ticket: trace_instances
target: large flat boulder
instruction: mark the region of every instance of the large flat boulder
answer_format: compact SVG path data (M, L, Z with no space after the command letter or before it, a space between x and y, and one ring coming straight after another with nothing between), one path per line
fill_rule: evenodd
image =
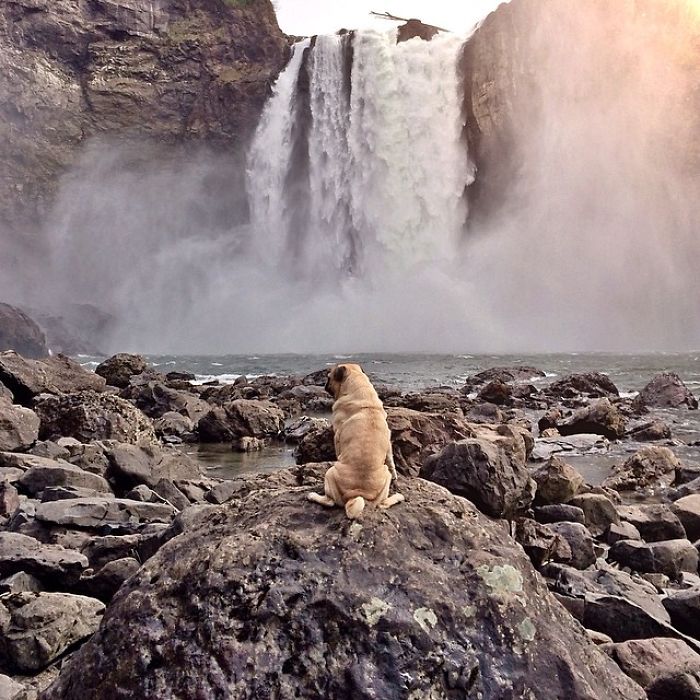
M169 523L177 511L170 505L159 503L149 503L124 499L94 497L90 498L69 499L40 503L35 510L37 520L54 525L82 528L99 528L105 525L136 525L147 522Z
M70 358L60 354L40 360L26 359L15 352L9 351L0 353L0 379L12 392L17 402L29 406L35 397L42 393L55 394L71 393L89 390L100 392L106 387L104 379L86 369Z
M311 506L305 499L308 488L259 489L222 507L207 507L190 516L184 531L147 562L117 593L96 635L73 658L44 696L46 700L106 698L117 688L129 697L329 698L425 698L468 697L503 698L643 700L644 692L589 640L584 631L552 597L524 553L502 525L480 514L470 503L422 480L406 480L400 485L408 501L388 511L368 509L362 522L349 523L342 510Z

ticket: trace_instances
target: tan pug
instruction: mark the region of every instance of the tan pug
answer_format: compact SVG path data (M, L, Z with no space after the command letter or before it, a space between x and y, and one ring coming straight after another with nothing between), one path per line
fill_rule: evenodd
M344 507L348 518L355 519L361 515L367 502L382 508L387 508L404 500L404 496L398 493L388 496L392 477L397 478L391 446L390 434L383 405L369 379L358 364L341 364L331 368L325 389L335 397L332 420L337 461L325 474L325 494L309 493L308 499L328 507L339 506Z

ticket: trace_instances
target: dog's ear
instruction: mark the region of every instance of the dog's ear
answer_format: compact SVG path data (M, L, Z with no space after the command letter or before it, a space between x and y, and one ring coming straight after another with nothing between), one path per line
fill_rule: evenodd
M346 378L347 374L347 369L345 365L337 366L333 372L333 380L339 384Z

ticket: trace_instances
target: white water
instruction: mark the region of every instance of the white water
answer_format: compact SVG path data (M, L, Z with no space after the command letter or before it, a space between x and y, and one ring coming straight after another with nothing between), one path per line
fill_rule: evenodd
M351 91L348 95L345 43L349 36L319 36L309 58L311 120L308 137L308 173L294 171L293 144L287 122L292 107L287 88L300 72L298 58L304 45L297 45L294 55L267 107L251 151L248 188L253 200L253 229L256 233L274 231L274 237L263 236L269 254L297 255L296 269L317 281L330 277L337 287L353 275L361 288L393 268L403 273L417 265L440 266L454 254L466 219L464 188L474 179L462 137L461 93L456 66L463 40L453 35L440 35L430 42L417 39L397 44L394 32L361 31L354 36ZM295 182L293 202L279 188L291 175ZM303 213L304 227L289 211L295 207L309 209ZM278 124L284 124L282 140ZM283 242L296 241L295 247Z

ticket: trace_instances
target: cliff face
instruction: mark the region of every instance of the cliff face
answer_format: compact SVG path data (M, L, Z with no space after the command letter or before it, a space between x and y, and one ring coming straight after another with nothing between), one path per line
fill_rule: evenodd
M288 40L278 27L270 0L6 0L0 6L0 222L8 230L30 231L50 204L59 175L76 160L79 145L92 136L107 135L111 138L151 137L172 144L195 140L228 145L240 143L253 129L272 83L288 57Z
M584 164L595 156L619 159L623 168L638 174L646 166L658 173L673 172L673 176L700 175L700 21L700 11L695 0L512 0L488 16L465 47L461 68L465 83L465 108L470 151L478 166L477 180L470 193L474 224L516 202L519 178L532 177L531 163L545 161L548 153L558 148L563 163L575 156Z

